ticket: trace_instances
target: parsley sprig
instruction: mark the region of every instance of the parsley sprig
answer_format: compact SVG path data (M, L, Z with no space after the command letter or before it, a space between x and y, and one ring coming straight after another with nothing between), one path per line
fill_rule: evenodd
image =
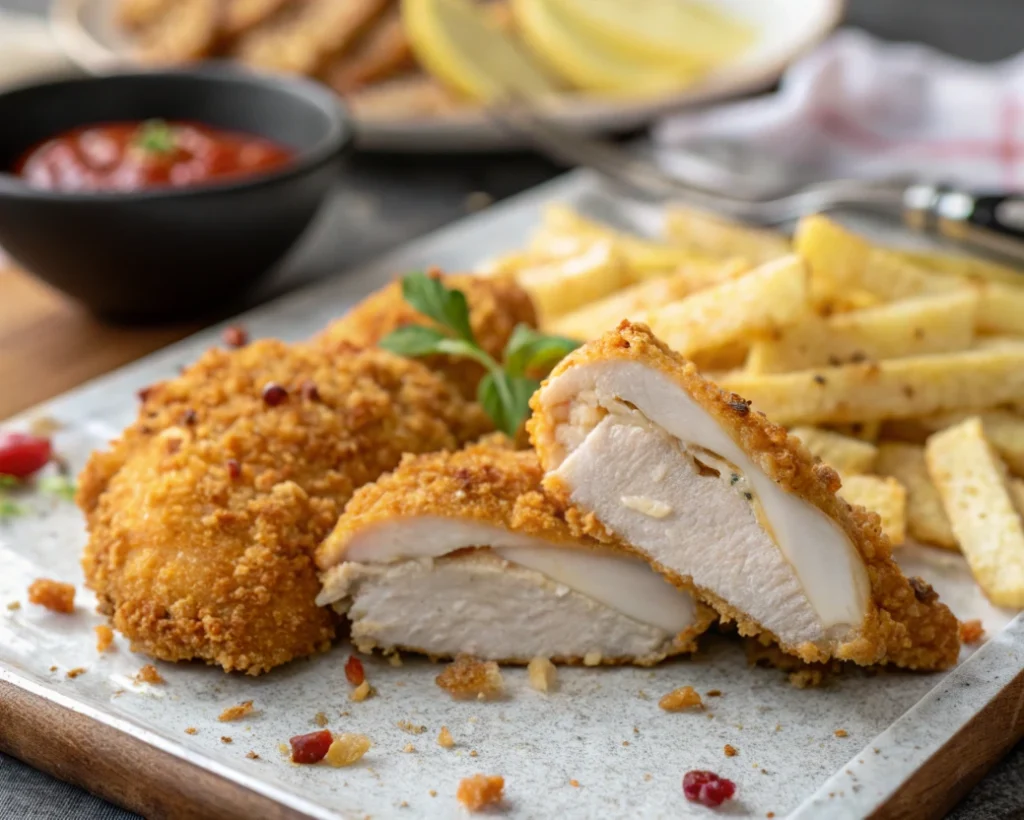
M529 400L540 384L533 374L545 372L580 344L576 341L563 337L544 334L524 324L517 325L506 344L501 364L480 347L472 331L466 297L460 290L447 288L438 278L417 271L402 278L402 297L414 308L435 322L437 326L409 325L394 330L380 341L381 348L410 358L439 354L472 359L488 370L479 385L477 398L498 429L514 438L529 413Z
M136 146L143 151L150 154L163 155L171 154L175 151L177 144L176 134L172 126L162 119L151 119L142 123L136 133L134 140Z

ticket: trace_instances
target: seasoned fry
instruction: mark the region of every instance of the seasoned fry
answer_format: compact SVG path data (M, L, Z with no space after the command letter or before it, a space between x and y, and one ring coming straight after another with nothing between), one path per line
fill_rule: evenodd
M909 261L902 255L885 248L872 248L866 265L861 274L861 287L874 294L883 301L894 301L927 294L944 293L969 287L970 283L966 278L949 275L937 274Z
M350 53L339 55L323 74L326 82L340 94L347 95L365 86L394 75L413 66L412 51L403 26L400 6L393 6L357 41Z
M685 356L690 356L769 333L798 320L808 309L807 272L800 259L791 255L762 266L738 278L701 291L675 303L649 310L638 319L645 323L673 349Z
M741 257L753 265L758 265L792 253L791 242L782 234L774 231L754 228L732 221L711 213L674 204L666 211L664 227L665 237L671 242L703 255L724 259L734 257Z
M216 0L178 0L166 8L165 12L141 32L138 50L140 59L144 62L162 64L176 64L198 60L208 55L214 44L217 32L219 7Z
M820 308L831 309L842 304L845 294L859 286L870 252L870 247L867 242L823 215L818 214L802 218L796 228L793 243L794 250L806 261L810 272L812 301Z
M763 375L742 373L728 377L721 385L752 401L756 408L777 422L785 425L832 423L908 418L948 411L978 409L1024 400L1024 350L1007 349L988 351L968 351L811 370L792 373Z
M979 331L994 334L1024 335L1024 287L1007 285L993 282L989 282L979 286L980 297L977 312L977 326Z
M894 478L886 478L870 475L843 476L838 495L850 504L862 507L877 514L881 520L882 529L894 547L903 544L906 538L906 523L907 491L899 481Z
M911 251L892 249L885 249L886 253L892 257L903 261L923 270L941 275L985 281L997 281L1020 286L1021 282L1021 271L983 258L953 255L946 252L918 251Z
M740 260L727 260L723 262L685 265L674 275L641 282L611 294L554 320L549 327L549 331L584 340L593 338L614 327L624 318L632 318L649 309L676 301L698 290L712 281L722 281L733 278L749 270L748 266Z
M610 242L598 242L578 256L541 264L519 270L515 277L520 286L530 294L543 324L601 298L620 290L628 284L629 276L621 255Z
M975 578L991 601L996 605L1017 608L1024 607L1024 525L1010 492L1006 468L985 438L981 419L972 418L929 438L925 451L929 472L938 490L953 530Z
M971 346L978 295L969 289L945 294L929 295L832 316L826 319L815 318L781 331L778 338L754 343L747 366L752 373L775 373L802 370L818 366L925 355L966 349Z
M903 485L906 491L906 507L907 531L912 538L923 543L958 550L958 545L947 516L942 505L942 500L929 475L922 446L904 443L884 442L879 445L875 471L881 475L893 477Z
M1024 476L1024 417L1010 411L998 410L991 410L980 413L963 412L945 413L916 419L909 423L917 427L917 432L910 427L899 429L911 440L924 439L928 435L958 424L975 415L981 419L986 437L1013 474Z
M812 427L797 427L790 430L791 434L797 437L813 455L842 474L849 476L872 472L878 451L873 444L834 432Z

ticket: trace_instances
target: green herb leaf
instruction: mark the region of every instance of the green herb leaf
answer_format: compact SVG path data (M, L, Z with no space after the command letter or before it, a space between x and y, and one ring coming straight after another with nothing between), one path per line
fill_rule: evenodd
M5 520L19 516L24 513L24 508L12 500L6 497L0 496L0 520Z
M506 346L504 353L504 367L511 376L520 377L531 371L547 370L579 346L579 342L565 337L543 334L524 324L518 324Z
M137 147L148 153L157 154L172 154L176 148L176 138L174 130L166 121L159 119L152 119L142 123L137 132L134 142Z
M403 298L414 308L454 333L457 337L471 343L476 343L470 324L468 305L464 294L456 289L448 289L440 280L421 272L406 275L402 281Z
M410 325L396 329L379 341L379 347L401 356L416 357L428 355L440 352L439 347L440 342L449 339L443 333L435 329L417 325Z
M494 422L496 427L511 438L515 438L522 424L529 415L529 400L539 385L536 380L509 376L504 370L489 372L482 380L478 388L478 400L488 415Z
M0 490L18 488L22 483L19 479L11 475L5 474L0 474Z
M54 495L69 501L73 501L76 493L76 484L74 480L67 476L60 475L56 476L48 476L40 479L37 485L40 491Z

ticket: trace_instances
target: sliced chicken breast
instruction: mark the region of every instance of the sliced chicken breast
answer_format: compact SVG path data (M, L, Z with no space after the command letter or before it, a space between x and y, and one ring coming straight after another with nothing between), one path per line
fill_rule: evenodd
M723 392L660 342L645 326L623 322L617 330L567 356L533 398L529 433L546 473L544 488L562 504L574 533L630 546L717 610L724 620L736 621L742 634L766 634L807 663L835 658L867 665L886 662L910 668L937 669L955 664L959 651L958 622L925 582L904 577L894 562L877 516L837 499L840 481L833 469L816 462L797 440L756 412L739 396Z
M711 623L712 611L697 604L689 591L672 585L643 559L616 546L571 533L569 525L540 490L542 472L534 452L515 452L507 440L496 437L460 452L406 458L394 472L359 490L317 555L323 587L317 602L349 615L353 640L362 651L404 649L442 658L467 653L485 659L521 664L539 656L563 662L651 664L693 648L693 639Z

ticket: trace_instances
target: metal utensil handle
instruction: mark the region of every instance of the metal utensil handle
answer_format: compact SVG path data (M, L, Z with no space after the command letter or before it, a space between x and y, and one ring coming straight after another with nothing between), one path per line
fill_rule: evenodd
M907 224L916 230L937 234L1000 256L1024 266L1024 196L1001 194L975 194L935 185L915 185L908 188L904 195L904 217Z

